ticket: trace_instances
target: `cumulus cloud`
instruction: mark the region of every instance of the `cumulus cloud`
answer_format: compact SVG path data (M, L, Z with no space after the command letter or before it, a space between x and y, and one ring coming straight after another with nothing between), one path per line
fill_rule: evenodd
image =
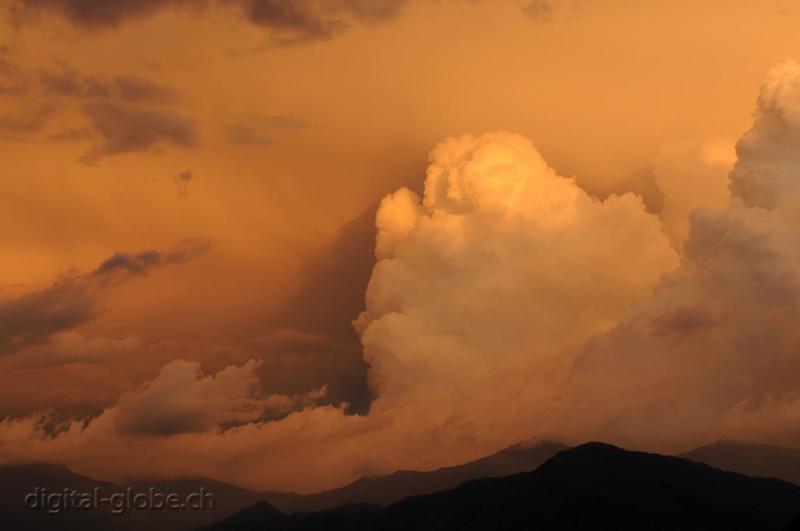
M581 436L602 436L630 444L666 447L690 446L720 438L759 438L763 441L797 446L798 383L795 376L800 368L800 333L796 324L800 311L800 224L796 214L799 163L794 154L799 115L794 110L800 94L800 66L789 61L769 71L761 91L753 127L737 144L738 159L730 177L733 199L728 207L693 210L680 269L666 276L653 297L633 307L613 330L596 340L577 360L569 400L575 418L584 419Z
M753 128L739 143L728 201L716 166L695 143L665 150L657 164L668 210L659 221L633 193L598 200L549 167L529 140L506 132L450 138L433 149L422 196L403 188L384 198L377 214L376 260L366 294L366 308L356 320L374 399L367 415L347 415L345 406L282 398L290 413L276 421L263 412L263 396L250 393L256 363L224 369L212 378L185 361L167 365L160 375L92 420L63 423L57 436L45 429L47 415L0 420L0 454L6 460L64 460L83 472L122 477L135 473L202 474L268 489L311 490L335 486L361 475L408 467L431 468L473 458L521 440L546 437L576 442L597 438L634 447L675 451L729 436L797 446L800 408L800 328L800 232L793 155L797 65L788 62L767 74ZM668 180L670 168L689 173ZM776 115L786 136L774 133ZM221 404L206 404L207 395Z
M691 212L699 208L724 208L730 202L729 183L729 174L736 159L733 147L721 142L700 142L695 140L680 142L672 142L663 147L653 161L653 174L655 183L663 198L660 216L664 230L670 237L676 248L680 248L688 237Z
M309 407L294 412L279 421L246 423L219 434L209 421L162 437L157 450L176 468L192 466L187 459L199 457L189 446L218 450L227 462L237 462L237 480L270 488L322 488L365 474L406 466L434 466L474 457L537 434L546 408L561 392L571 358L589 338L611 326L630 304L649 295L663 273L677 267L677 257L654 214L647 213L640 198L630 193L600 201L584 193L573 180L556 175L528 140L506 132L447 139L432 152L423 198L403 189L385 199L378 212L377 262L367 291L366 308L357 321L375 399L366 416L346 415L344 405ZM69 430L52 442L36 439L37 452L69 451L76 458L89 453L81 448L88 436L110 448L120 435L118 423L109 421L123 409L121 403L91 422L86 431ZM233 480L213 454L203 455L204 473ZM6 444L9 448L18 424L8 423ZM310 480L297 470L326 469ZM151 446L140 438L126 445ZM270 475L257 472L269 467Z
M758 98L753 127L737 142L736 149L738 158L731 176L730 192L751 207L774 208L788 195L795 197L800 193L800 154L796 148L800 139L800 66L792 59L774 67L769 71Z
M154 267L170 264L179 264L198 258L208 251L208 243L200 240L188 240L171 251L146 251L132 254L118 252L98 266L94 271L82 274L75 272L65 274L50 286L0 302L0 355L11 354L26 346L44 341L54 334L74 328L96 317L96 302L99 295L106 288L120 283L135 275L142 275Z

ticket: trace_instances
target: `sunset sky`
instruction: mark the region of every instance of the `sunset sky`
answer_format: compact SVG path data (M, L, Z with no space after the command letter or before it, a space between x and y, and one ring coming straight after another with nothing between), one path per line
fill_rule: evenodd
M727 437L800 447L800 80L800 1L461 0L0 0L0 462L53 461L102 479L199 474L261 489L309 491L340 485L362 475L459 463L524 440L603 441L674 453Z

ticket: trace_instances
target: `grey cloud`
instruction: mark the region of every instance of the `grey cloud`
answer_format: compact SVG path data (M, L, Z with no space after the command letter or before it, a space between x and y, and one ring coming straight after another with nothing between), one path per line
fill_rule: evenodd
M800 194L800 152L797 148L800 143L800 67L795 61L787 61L772 68L758 98L753 126L739 141L736 146L738 159L731 175L730 189L733 195L739 197L750 207L774 208L789 197Z
M90 121L91 128L100 136L100 141L91 147L81 158L84 163L93 164L104 158L118 154L147 151L159 146L170 145L182 147L190 147L196 144L198 135L196 126L192 119L174 110L145 107L127 104L108 102L92 102L83 105L83 111Z
M311 127L302 118L291 115L275 115L271 116L254 116L243 118L227 127L226 132L228 140L232 143L240 145L268 146L276 143L276 136L285 132L302 130Z
M177 98L177 92L170 88L156 83L149 78L136 76L117 76L114 81L117 93L121 99L133 103L173 103Z
M170 251L145 251L137 253L116 253L88 274L69 273L48 287L0 302L0 355L10 354L26 346L44 341L54 334L74 328L93 319L96 315L96 300L104 289L122 282L134 275L141 275L155 267L172 264L182 264L200 257L209 250L209 244L201 240L188 240Z
M655 335L662 336L684 337L693 333L707 329L712 327L718 323L717 319L708 311L700 307L687 305L670 310L658 316L651 321L651 333Z
M277 44L285 45L330 38L346 30L359 23L377 23L389 20L398 15L408 3L408 0L299 0L293 1L271 0L244 0L240 3L249 21L275 32Z
M24 138L38 133L44 128L50 118L54 115L56 111L55 107L49 104L41 104L36 106L21 109L0 115L0 135L12 138L16 138L20 137Z
M13 62L9 58L10 52L10 48L4 47L0 47L0 95L18 95L24 93L28 86L28 80L26 74Z
M111 81L90 76L81 75L75 69L63 64L58 71L44 70L39 73L39 84L46 93L60 96L84 99L117 99L125 102L141 104L145 103L160 104L174 103L178 98L178 92L170 87L158 83L147 77L126 75L117 76Z
M249 22L265 28L273 35L275 44L285 45L330 38L358 24L371 24L384 22L398 16L410 0L216 0L217 4L237 8ZM45 12L57 13L77 25L90 28L114 28L128 20L153 14L166 7L176 6L202 7L210 3L204 0L15 0L13 5L20 19L32 13Z
M121 271L142 275L146 273L152 267L169 264L182 264L200 257L209 251L210 247L209 242L194 239L185 241L174 249L166 252L151 250L144 251L137 253L128 253L118 252L98 266L92 275L97 276L102 276Z
M0 355L12 353L30 344L40 342L54 333L72 328L93 318L95 314L94 300L87 287L80 278L66 277L47 288L0 303Z
M536 21L541 22L549 22L559 17L577 13L582 7L586 0L529 0L522 8L522 12L527 16Z
M39 82L41 86L46 92L64 96L82 96L85 90L84 81L75 70L63 66L60 72L46 71L40 72L39 78Z
M59 13L77 25L88 27L116 27L128 19L149 15L166 6L179 3L194 3L190 0L180 2L176 0L17 0L14 6L18 11L50 11Z

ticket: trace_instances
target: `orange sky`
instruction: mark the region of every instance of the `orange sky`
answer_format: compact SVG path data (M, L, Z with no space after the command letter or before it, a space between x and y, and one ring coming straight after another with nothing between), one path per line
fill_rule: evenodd
M365 288L373 265L374 217L380 200L404 185L421 194L430 150L443 138L503 130L527 137L559 176L572 177L591 198L633 192L642 195L648 213L657 214L678 252L688 230L688 207L664 197L665 190L698 206L722 206L728 197L715 194L734 160L733 145L749 127L764 72L784 59L800 56L800 3L791 1L668 1L597 0L348 2L335 0L286 2L284 10L269 11L261 0L183 2L149 0L130 10L123 1L0 0L0 277L0 361L0 415L21 418L54 409L64 418L96 415L154 378L173 360L199 361L198 374L206 375L256 359L257 384L264 395L291 396L290 411L327 384L326 404L351 403L354 411L365 412L370 395L359 339L349 325L364 307ZM680 154L686 145L700 146L705 154L699 188L674 185L671 171L692 173ZM654 272L667 272L683 259L663 256ZM504 442L494 439L463 450L464 457ZM323 481L334 482L357 473L344 466ZM117 252L122 259L107 271L97 268ZM608 330L630 301L603 320ZM221 417L219 423L250 423L255 419Z

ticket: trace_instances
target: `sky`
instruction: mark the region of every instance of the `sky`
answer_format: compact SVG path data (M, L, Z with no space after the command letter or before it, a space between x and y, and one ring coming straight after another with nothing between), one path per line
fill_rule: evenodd
M599 439L633 448L677 452L726 437L799 447L800 295L800 154L799 1L465 0L0 0L0 462L54 461L101 479L179 475L208 476L255 488L309 492L401 468L425 469L462 462L522 441L553 439L573 443Z

